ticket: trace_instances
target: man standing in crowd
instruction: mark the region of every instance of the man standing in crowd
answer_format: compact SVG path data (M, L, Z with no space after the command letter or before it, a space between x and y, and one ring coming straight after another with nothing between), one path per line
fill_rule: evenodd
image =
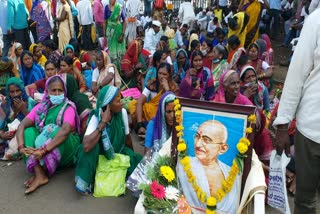
M320 182L320 115L318 108L320 105L320 100L318 96L320 89L319 80L320 82L320 37L318 36L320 32L320 10L315 10L308 18L305 23L300 35L299 41L295 49L288 72L281 98L277 117L273 124L277 127L276 140L277 151L280 156L284 149L288 155L290 146L288 132L289 123L296 117L297 125L295 140L296 185L295 204L295 214L305 214L303 213L313 214L320 213L316 211L317 203L317 193Z
M184 2L180 5L178 19L179 17L179 21L183 24L181 25L186 24L190 27L192 28L193 24L195 20L195 15L194 10L192 5L191 0L186 0L186 2Z
M272 23L273 32L272 30L273 34L271 36L270 34L270 27L271 21L266 24L266 33L273 39L274 39L278 38L279 32L280 22L279 24L280 19L281 7L281 0L269 0L269 5L270 9L268 11L269 16L270 14L270 18L273 18L273 25Z
M2 31L3 39L3 45L2 52L3 56L7 56L8 54L9 48L11 45L11 43L13 40L11 35L7 34L7 24L8 6L8 1L6 0L0 0L0 27Z
M77 5L78 12L79 10L78 19L79 23L82 28L81 39L81 43L82 47L86 50L93 50L93 44L91 36L91 25L93 22L93 16L91 4L89 0L79 0L79 1Z
M136 34L137 30L136 31L137 25L137 21L139 14L139 12L142 8L142 4L140 0L128 0L126 5L127 11L127 25L125 33L125 38L127 38L127 44L129 44L136 38Z
M144 45L144 49L148 50L152 55L156 50L156 47L159 41L161 36L159 32L160 30L161 25L160 21L156 20L155 20L153 21L152 22L152 27L146 30L145 37Z
M8 4L7 25L7 29L6 29L8 34L14 34L15 40L16 41L20 43L21 43L24 48L28 48L31 44L28 29L28 22L29 14L24 2L24 0L8 0Z
M104 16L104 8L102 3L101 0L94 0L93 7L93 13L95 21L95 23L99 39L100 38L105 36Z

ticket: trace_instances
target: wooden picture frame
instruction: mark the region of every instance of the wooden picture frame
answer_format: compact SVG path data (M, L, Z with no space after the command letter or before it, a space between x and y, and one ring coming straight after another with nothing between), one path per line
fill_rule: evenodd
M219 103L195 100L183 98L178 98L180 102L181 106L182 125L184 126L184 134L183 138L188 146L188 153L191 157L198 158L201 163L199 152L195 152L196 148L196 137L191 136L199 135L197 130L204 122L216 120L226 128L228 137L226 137L228 148L225 154L219 155L218 154L217 161L225 163L229 166L233 159L237 154L237 150L236 146L240 138L246 136L245 130L249 124L248 119L249 115L255 114L257 108L253 106L245 106ZM252 150L255 126L253 128L253 132L247 136L251 143L246 154L247 156L244 160L244 167L241 178L238 180L241 180L240 186L237 190L238 206L240 201L247 177L250 171L251 165ZM179 138L178 139L175 127L173 130L172 138L171 155L176 164L178 160L178 155L177 146ZM205 178L208 182L210 187L209 178ZM175 122L174 127L179 125ZM183 189L185 185L181 183ZM186 180L181 179L184 183Z

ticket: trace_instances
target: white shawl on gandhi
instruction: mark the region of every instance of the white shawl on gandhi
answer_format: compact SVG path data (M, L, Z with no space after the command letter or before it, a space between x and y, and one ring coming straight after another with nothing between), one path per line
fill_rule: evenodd
M185 196L188 203L193 209L192 210L193 213L205 213L206 204L201 203L198 199L196 194L193 188L189 182L183 169L183 167L179 162L177 165L177 173L179 180L180 188ZM235 214L239 204L240 188L241 183L240 182L240 176L237 176L235 183L229 194L227 194L223 200L219 203L217 203L217 213ZM190 157L190 163L193 174L196 175L198 184L205 193L209 196L210 192L209 185L206 174L204 169L200 161L195 157ZM225 178L227 178L230 170L230 167L218 160L218 163L223 173ZM208 181L213 183L214 181Z

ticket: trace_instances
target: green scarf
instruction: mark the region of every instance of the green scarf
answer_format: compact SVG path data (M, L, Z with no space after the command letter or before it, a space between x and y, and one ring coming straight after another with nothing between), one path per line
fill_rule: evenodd
M108 20L109 21L113 22L117 22L119 18L121 12L121 8L120 4L116 2L112 13Z
M121 153L125 146L125 129L122 115L122 111L117 113L113 113L110 123L102 133L101 139L103 146L105 152L104 153L107 159L112 159L115 152L116 153ZM110 86L104 86L100 91L98 97L96 110L92 112L98 119L100 122L101 118L102 107L103 108L111 103L117 95L119 91L118 87ZM109 147L111 143L111 148Z

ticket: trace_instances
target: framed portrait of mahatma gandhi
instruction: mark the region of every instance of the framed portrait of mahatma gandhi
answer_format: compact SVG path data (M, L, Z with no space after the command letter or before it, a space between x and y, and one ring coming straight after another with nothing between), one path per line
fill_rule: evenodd
M245 154L246 158L242 155L243 167L240 172L234 173L234 164L236 159L240 154L238 144L241 139L246 139L252 142L253 136L253 131L248 134L247 128L249 124L248 120L249 116L255 114L255 107L216 103L179 98L179 102L181 106L181 127L183 127L183 136L179 138L178 130L174 130L173 135L172 155L177 162L176 171L180 186L179 187L189 205L192 209L192 213L205 213L208 206L206 199L201 198L214 198L215 203L212 202L217 213L235 213L239 205L243 188L251 165L252 143L248 145L248 149ZM188 160L188 164L183 165L181 159L178 155L177 147L178 143L183 138L187 148L185 152L188 157L183 159ZM233 172L234 178L230 178Z

